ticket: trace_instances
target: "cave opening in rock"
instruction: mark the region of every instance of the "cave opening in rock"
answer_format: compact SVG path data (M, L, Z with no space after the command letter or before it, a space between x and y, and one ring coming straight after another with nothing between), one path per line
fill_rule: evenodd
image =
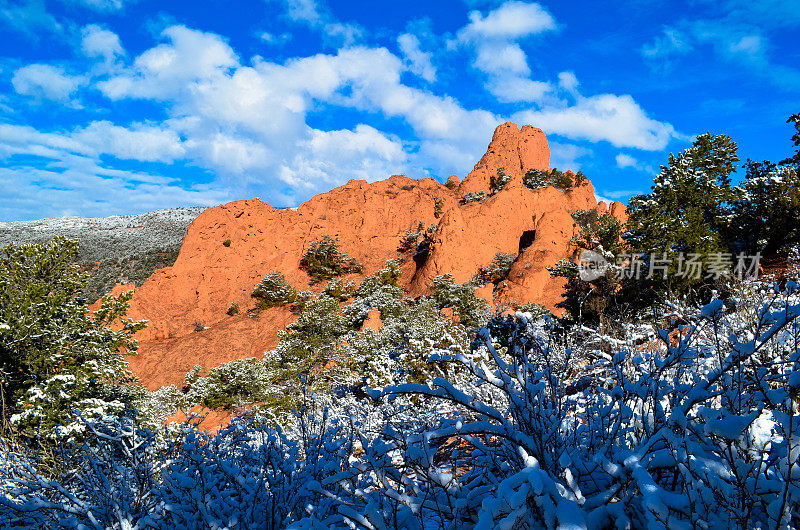
M519 240L518 254L522 254L535 240L536 230L525 230Z

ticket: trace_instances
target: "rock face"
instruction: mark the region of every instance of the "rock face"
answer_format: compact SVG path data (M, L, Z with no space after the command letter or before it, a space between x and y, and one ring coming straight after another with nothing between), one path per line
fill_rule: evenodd
M433 277L450 272L459 283L469 280L499 252L520 254L506 282L480 295L496 304L511 301L541 303L551 308L561 299L562 281L550 278L545 267L573 254L568 242L573 233L572 211L598 207L591 183L565 193L553 188L532 191L522 185L522 176L529 168L546 169L549 164L549 151L543 131L530 126L520 128L509 122L499 126L487 151L469 175L457 187L457 177L449 187L431 179L416 180L397 175L375 183L355 181L315 197L294 210L274 208L258 199L238 201L207 209L191 223L174 266L158 270L134 293L129 317L149 320L149 326L136 335L140 342L139 355L129 359L132 369L149 389L168 384L180 386L186 373L197 363L206 369L237 358L259 357L277 344L277 332L297 317L285 306L257 312L250 292L266 273L279 270L298 289L322 290L326 284L315 284L298 265L308 245L326 235L339 238L340 250L357 258L365 273L348 275L356 281L380 268L389 259L401 260L403 286L414 296L424 294ZM438 225L430 251L416 255L397 251L406 230L415 230L421 221L425 226ZM481 202L459 203L465 193L483 191L489 195L490 179L502 166L512 178L502 191ZM240 308L239 314L229 315L225 312L234 301ZM615 203L610 210L616 215L625 209Z

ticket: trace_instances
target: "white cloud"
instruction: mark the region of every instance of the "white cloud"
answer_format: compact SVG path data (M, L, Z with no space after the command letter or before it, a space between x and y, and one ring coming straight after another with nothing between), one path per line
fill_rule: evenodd
M258 38L265 43L271 45L281 45L285 43L291 39L291 35L285 32L278 35L265 31L258 34Z
M385 170L387 166L397 168L395 173L402 173L405 168L407 156L399 140L390 138L383 133L369 126L360 124L353 131L345 130L325 131L313 130L310 139L301 146L295 157L280 169L280 179L292 186L309 189L318 189L320 184L336 185L353 178L374 181L387 177Z
M471 21L458 31L454 40L450 42L450 46L467 46L473 49L475 54L473 66L488 76L486 89L501 102L539 101L551 88L547 82L529 80L531 70L525 53L516 41L557 28L555 19L537 3L529 3L512 0L504 3L484 16L480 11L471 11L468 16Z
M63 26L47 11L43 0L23 0L16 2L4 2L0 4L0 21L4 22L12 28L25 34L32 39L36 40L43 31L57 33L63 32Z
M357 24L343 23L335 20L330 11L315 0L281 0L285 7L287 17L292 21L304 24L320 32L326 42L336 46L342 45L346 47L354 45L363 36L363 30Z
M540 127L548 134L557 134L573 139L585 139L593 142L606 141L617 147L628 147L646 150L661 150L674 138L682 138L671 124L651 119L630 95L601 94L589 97L578 96L574 105L561 107L545 107L540 110L528 110L515 114L516 119L526 123L531 123Z
M84 216L104 216L118 214L122 211L126 213L144 212L166 207L189 206L212 206L233 199L227 191L199 185L186 188L169 178L153 173L131 172L111 170L91 159L75 156L66 156L41 168L19 167L9 166L0 168L0 179L4 184L3 194L4 200L0 202L0 219L31 219L76 214Z
M95 24L91 24L84 27L82 31L81 49L85 56L92 58L103 58L108 64L119 58L125 56L125 51L122 46L118 35Z
M577 88L579 84L576 75L572 72L568 72L567 71L558 73L559 87L573 95L577 94Z
M489 80L487 86L491 93L501 102L535 102L543 100L547 94L551 93L554 88L550 83L541 81L534 81L523 77L509 76L508 78L496 77Z
M432 54L421 50L420 42L417 36L409 33L403 33L398 38L398 45L406 60L406 64L411 72L429 82L434 82L436 75L436 70L431 61Z
M131 1L129 0L61 0L70 3L78 4L89 9L99 12L113 12L122 10L125 6L126 1Z
M72 95L87 81L83 76L73 76L66 73L62 68L44 64L32 64L16 70L12 79L14 90L19 94L39 99L46 99L70 104Z
M557 168L561 170L569 170L576 171L581 168L581 163L578 159L585 157L592 157L594 153L591 149L571 144L549 141L550 155L551 153L550 163L550 167Z
M684 18L677 21L674 26L664 28L662 34L641 48L642 54L654 68L670 69L679 57L687 55L704 45L709 45L720 59L733 64L746 67L780 87L789 90L800 86L800 71L794 65L778 64L769 55L769 33L784 31L784 27L800 24L800 8L787 6L793 2L767 2L772 10L765 9L765 5L756 6L739 0L732 0L716 5L721 14L715 18L688 19Z
M90 148L98 154L108 154L118 158L142 161L171 162L181 158L185 155L186 150L175 131L145 124L133 124L128 127L122 127L107 121L95 121L84 128L78 129L70 134L71 138Z
M484 16L477 10L469 13L470 23L458 32L457 38L462 41L479 42L485 39L504 40L514 40L523 38L549 30L554 30L557 26L555 20L550 13L538 4L511 0Z
M629 155L623 153L619 153L615 158L617 166L620 168L633 167L637 166L638 162L635 158Z
M642 54L646 57L656 59L665 58L674 55L682 55L691 51L693 47L689 42L689 38L680 31L674 28L663 28L662 35L656 37L652 43L644 45L641 50Z
M521 76L526 76L530 74L530 69L527 62L527 57L518 44L514 43L486 43L478 47L477 55L474 62L474 66L485 73L495 75L515 74Z
M654 169L629 154L624 153L620 153L616 155L615 159L617 167L623 169L628 168L632 168L642 172L655 173Z
M603 195L613 200L617 200L621 198L631 197L631 196L640 194L643 192L640 190L605 190L605 188L602 192Z

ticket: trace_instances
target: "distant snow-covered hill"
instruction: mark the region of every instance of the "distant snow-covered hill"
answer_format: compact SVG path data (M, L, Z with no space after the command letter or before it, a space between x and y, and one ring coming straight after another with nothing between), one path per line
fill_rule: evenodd
M109 291L117 283L135 283L139 286L157 268L172 265L177 257L180 246L189 225L205 208L204 207L166 209L135 215L93 218L68 217L44 219L32 221L0 222L0 247L13 243L31 243L48 241L57 235L80 240L79 259L83 266L91 273L86 295L95 299Z

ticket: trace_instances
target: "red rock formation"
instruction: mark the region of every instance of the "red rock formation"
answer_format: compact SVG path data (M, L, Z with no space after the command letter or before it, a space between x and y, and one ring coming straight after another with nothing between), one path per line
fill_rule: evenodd
M545 267L573 254L568 242L573 233L572 211L598 207L590 182L566 193L552 188L534 191L522 186L522 177L529 168L546 169L549 164L549 151L544 133L532 126L499 125L486 153L465 180L452 189L431 179L416 180L396 175L378 182L353 181L311 199L296 209L276 209L258 199L233 202L207 210L191 223L174 266L156 271L134 294L129 317L149 320L149 327L137 334L140 344L139 355L130 359L131 368L151 390L167 383L180 386L186 373L197 363L206 369L237 358L258 357L277 344L277 332L297 317L286 307L256 312L250 293L266 272L281 271L296 288L322 290L325 284L312 284L307 274L299 268L299 260L310 243L326 235L338 237L341 250L355 257L369 275L390 259L401 258L402 284L413 295L424 294L434 276L450 272L459 283L469 280L499 252L514 254L526 247L511 270L508 280L496 289L484 289L480 294L490 302L539 302L551 308L561 299L562 281L551 278ZM398 253L399 242L407 230L415 230L421 221L424 225L439 224L427 259L411 260L411 255ZM489 179L502 166L513 179L502 191L480 203L459 204L460 197L469 192L489 191ZM229 317L225 312L233 301L239 305L240 313ZM616 203L611 206L612 213L623 216L624 208ZM352 274L350 278L359 281L364 274ZM198 323L209 329L194 331ZM437 219L437 201L443 214Z

